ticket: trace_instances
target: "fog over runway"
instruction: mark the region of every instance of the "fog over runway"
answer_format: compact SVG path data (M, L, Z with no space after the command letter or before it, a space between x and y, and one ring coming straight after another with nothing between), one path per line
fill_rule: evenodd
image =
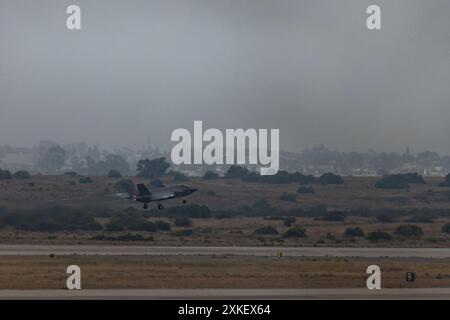
M375 258L450 258L450 248L365 248L303 247L291 247L287 248L277 247L174 247L140 246L121 246L77 245L72 246L62 245L0 245L0 256L37 256L54 254L57 255L85 255L124 256L171 256L178 255L195 256L199 255L208 256L219 255L252 256L266 257L282 255L288 257L350 257Z

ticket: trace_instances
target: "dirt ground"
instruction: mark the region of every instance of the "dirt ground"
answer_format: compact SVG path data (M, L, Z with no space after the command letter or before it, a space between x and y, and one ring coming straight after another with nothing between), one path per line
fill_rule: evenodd
M262 198L266 198L272 206L279 209L308 208L320 205L336 210L386 208L400 209L421 208L450 209L450 187L439 187L442 178L427 178L425 185L412 185L408 190L396 190L378 189L373 186L379 178L375 177L344 177L344 185L328 185L312 184L315 194L299 194L296 202L281 201L279 196L284 192L297 192L298 183L285 184L247 183L234 179L204 180L200 178L193 178L184 183L200 190L187 198L189 202L208 206L212 209L229 209L252 205ZM92 177L93 184L79 184L79 177L57 176L33 176L31 180L14 180L0 181L0 206L12 208L17 207L31 207L44 204L51 204L79 206L84 205L97 205L116 208L126 208L132 206L139 208L139 204L112 196L115 192L113 186L119 179L100 177ZM168 177L162 179L165 185L178 184ZM167 206L179 206L181 201L175 200L167 202ZM149 180L132 177L135 183L149 183ZM214 191L215 195L211 196L209 191Z
M149 220L163 220L172 224L172 231L151 233L139 232L148 241L134 242L132 244L172 245L233 246L272 246L276 245L291 246L345 246L450 247L450 235L442 232L443 225L450 222L450 217L439 217L432 223L413 223L422 229L424 234L420 239L411 239L396 237L391 241L372 242L365 237L345 238L344 233L347 228L359 227L367 234L374 231L381 230L393 234L399 225L408 223L408 216L402 217L393 223L383 223L372 217L349 216L344 222L319 221L312 218L298 217L293 226L299 226L305 229L307 237L288 239L282 236L288 229L281 220L274 220L257 217L252 218L200 219L192 219L192 236L178 236L175 232L183 229L174 226L173 219L165 218L149 218ZM266 198L272 207L283 210L312 207L323 204L330 210L353 210L357 212L375 208L384 208L400 210L419 209L450 209L450 189L438 186L442 179L438 178L427 179L425 185L411 185L410 190L386 190L373 188L378 178L346 177L344 185L313 185L316 194L299 194L296 202L283 201L279 199L282 192L296 192L299 185L295 183L276 185L257 183L247 183L234 179L223 179L207 181L200 178L193 178L185 184L198 188L198 192L187 198L190 203L206 205L212 209L234 209L252 205L262 198ZM0 207L13 208L33 208L40 205L54 205L77 207L94 206L108 210L120 210L132 207L142 211L140 204L113 196L114 190L113 186L119 179L100 177L93 177L93 184L79 184L78 177L58 176L33 176L32 180L20 180L0 181ZM0 243L39 243L60 244L115 243L111 240L106 241L92 240L100 234L115 237L119 236L125 232L112 233L103 231L95 232L25 232L5 228L0 230ZM278 235L255 235L256 228L272 225L278 231ZM165 202L166 207L181 205L179 199ZM167 176L163 182L168 185L175 183ZM134 182L148 183L148 180L133 178ZM105 224L105 219L98 218L98 222ZM215 193L211 197L211 189Z
M427 287L450 287L450 261L445 259L440 260L424 259L341 259L322 258L318 259L285 257L287 258L227 257L89 257L84 256L28 257L11 257L0 258L0 289L66 289L66 268L73 264L81 267L82 289L104 289L113 288L117 289L170 288L322 288L365 287L367 277L366 270L369 265L375 264L380 266L382 271L382 288ZM409 271L415 271L417 278L415 283L406 283L404 274Z

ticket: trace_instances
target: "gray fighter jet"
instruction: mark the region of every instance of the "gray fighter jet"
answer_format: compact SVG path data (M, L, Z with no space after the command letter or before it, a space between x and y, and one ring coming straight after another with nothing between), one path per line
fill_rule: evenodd
M143 208L146 209L148 208L148 203L153 202L158 202L158 209L162 211L163 205L159 202L166 200L184 197L190 195L198 190L184 185L177 185L169 187L149 190L144 184L137 184L137 194L131 193L126 194L122 193L117 194L118 196L135 201L143 203ZM183 200L183 203L186 203L186 200Z

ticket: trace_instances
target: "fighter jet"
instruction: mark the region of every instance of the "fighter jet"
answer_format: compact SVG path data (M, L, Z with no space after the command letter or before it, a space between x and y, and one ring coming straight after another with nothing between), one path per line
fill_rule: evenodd
M137 184L137 194L131 192L127 194L121 193L116 195L124 198L143 203L143 208L146 209L148 208L148 203L153 202L157 202L159 211L163 209L163 205L159 202L166 200L184 197L190 195L198 190L184 185L177 185L169 187L157 189L153 189L151 192L144 184ZM183 203L187 203L185 199L183 199Z

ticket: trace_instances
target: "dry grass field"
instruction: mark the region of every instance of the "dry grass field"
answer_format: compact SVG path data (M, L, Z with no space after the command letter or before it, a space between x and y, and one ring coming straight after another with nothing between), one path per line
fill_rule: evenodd
M2 257L0 261L0 289L66 289L66 267L72 264L79 265L82 271L82 289L89 289L198 288L322 288L365 287L367 278L366 269L371 264L378 264L382 270L382 288L450 287L450 260L394 259L315 259L307 258L205 257L107 257L65 256L43 257ZM417 278L415 283L405 283L405 273L412 270L416 272Z
M408 215L399 217L392 223L381 222L374 216L349 215L344 221L338 222L318 220L313 217L297 217L293 226L299 226L305 229L307 237L299 238L286 238L282 236L289 228L285 226L283 220L279 220L260 217L245 217L193 219L190 228L194 232L189 236L180 236L175 233L187 229L174 226L174 219L169 217L147 217L148 221L162 220L172 224L171 232L139 232L147 241L134 241L134 244L169 245L182 245L257 246L261 245L310 246L401 246L424 247L450 247L450 235L442 232L442 227L450 221L450 216L436 217L432 223L417 222L413 223L422 229L423 235L420 239L397 237L390 241L372 241L364 237L345 237L344 233L347 228L360 227L366 234L379 230L393 234L399 225L410 224ZM200 178L193 178L185 183L200 190L187 198L188 202L207 206L213 210L232 210L252 206L261 199L266 199L270 206L279 210L307 209L321 205L330 210L339 210L363 213L368 210L379 209L393 209L400 212L414 210L450 210L450 189L438 186L442 179L435 178L427 180L425 185L413 185L407 190L392 190L378 189L373 186L378 178L360 178L346 177L344 185L327 185L313 184L315 194L299 194L295 202L279 200L283 192L295 193L299 185L295 183L291 184L279 184L247 183L234 179L204 180ZM100 209L122 211L132 206L142 213L141 204L113 196L114 192L114 185L119 179L100 177L93 177L93 184L79 184L79 177L57 176L33 176L32 180L20 180L0 181L0 206L13 210L19 208L33 208L45 205L52 205L81 208L94 206ZM75 244L108 242L110 245L114 240L92 240L97 235L117 236L125 232L85 231L37 232L21 231L4 227L0 232L0 243L28 243ZM272 226L278 231L278 235L257 235L254 230L266 226ZM181 200L177 199L163 203L168 208L181 205ZM104 226L108 223L108 219L100 217L95 220ZM175 184L169 177L162 179L166 185ZM148 180L133 178L134 182L148 183Z
M291 209L299 207L308 208L323 205L330 209L342 210L383 208L408 209L428 208L437 209L450 209L450 187L439 187L442 178L428 178L425 185L412 184L408 190L396 190L378 189L373 186L379 178L373 177L346 177L344 185L327 185L313 184L315 194L300 194L295 202L280 201L280 195L284 192L290 192L295 193L299 185L295 183L287 184L246 183L235 179L204 180L200 178L193 178L182 184L187 184L198 189L198 192L189 197L190 202L206 205L212 209L226 209L237 208L253 204L262 198L266 198L274 207L284 209ZM117 208L125 208L138 205L125 200L113 198L114 185L119 179L100 177L92 177L93 184L79 184L79 177L57 176L33 176L32 180L14 180L0 181L0 206L7 207L29 207L50 203L79 206L96 204ZM149 183L149 180L132 177L134 183ZM161 180L167 185L178 184L168 177ZM166 203L173 206L180 205L180 200ZM216 194L213 196L207 194L211 190Z
M114 197L114 185L119 179L93 177L93 184L79 184L79 177L57 176L34 176L31 180L0 181L0 206L11 212L15 210L30 210L43 206L61 206L60 214L64 216L64 208L97 208L114 214L132 208L149 222L163 221L170 224L171 230L154 232L136 231L130 232L142 236L142 240L134 241L116 239L130 231L106 231L111 216L95 216L96 222L103 226L103 230L91 231L64 231L44 232L26 231L6 226L0 229L0 244L106 244L197 246L269 246L440 247L450 247L450 235L442 232L442 227L450 221L450 216L436 215L431 222L409 222L415 213L425 209L431 212L450 209L450 189L438 186L442 179L427 179L426 185L413 185L407 190L386 190L373 188L377 178L345 178L345 185L312 185L315 194L298 194L297 201L284 201L279 199L283 192L296 193L299 184L279 184L245 183L236 179L204 180L196 177L185 183L200 190L188 198L188 203L208 206L212 210L244 210L264 198L275 211L265 217L259 216L192 218L192 225L187 227L175 226L174 217L163 214L168 209L181 205L181 200L168 201L160 215L151 210L143 211L140 204ZM388 288L419 287L450 287L450 261L445 259L363 259L268 257L148 256L137 257L127 256L25 256L21 257L3 256L0 260L0 289L65 289L67 265L76 264L82 268L82 284L84 289L105 288L317 288L364 287L367 276L365 269L373 263L382 267L382 286ZM325 221L313 216L297 216L290 227L302 227L306 232L306 237L287 238L283 236L289 228L279 213L299 209L307 210L321 205L332 211L354 212L341 221ZM366 235L379 229L394 236L390 241L373 241L364 237L345 237L346 228L361 228ZM419 238L400 237L395 235L397 227L405 224L412 224L421 228L423 236ZM376 216L363 214L373 209L390 209L402 213L392 222L381 222ZM271 235L255 234L255 229L272 226L278 233ZM414 284L406 284L404 275L406 271L416 271L417 280ZM177 184L168 177L162 180L166 185ZM148 180L133 178L134 182L150 183ZM179 235L187 229L192 230L192 234ZM107 237L100 241L99 235Z

